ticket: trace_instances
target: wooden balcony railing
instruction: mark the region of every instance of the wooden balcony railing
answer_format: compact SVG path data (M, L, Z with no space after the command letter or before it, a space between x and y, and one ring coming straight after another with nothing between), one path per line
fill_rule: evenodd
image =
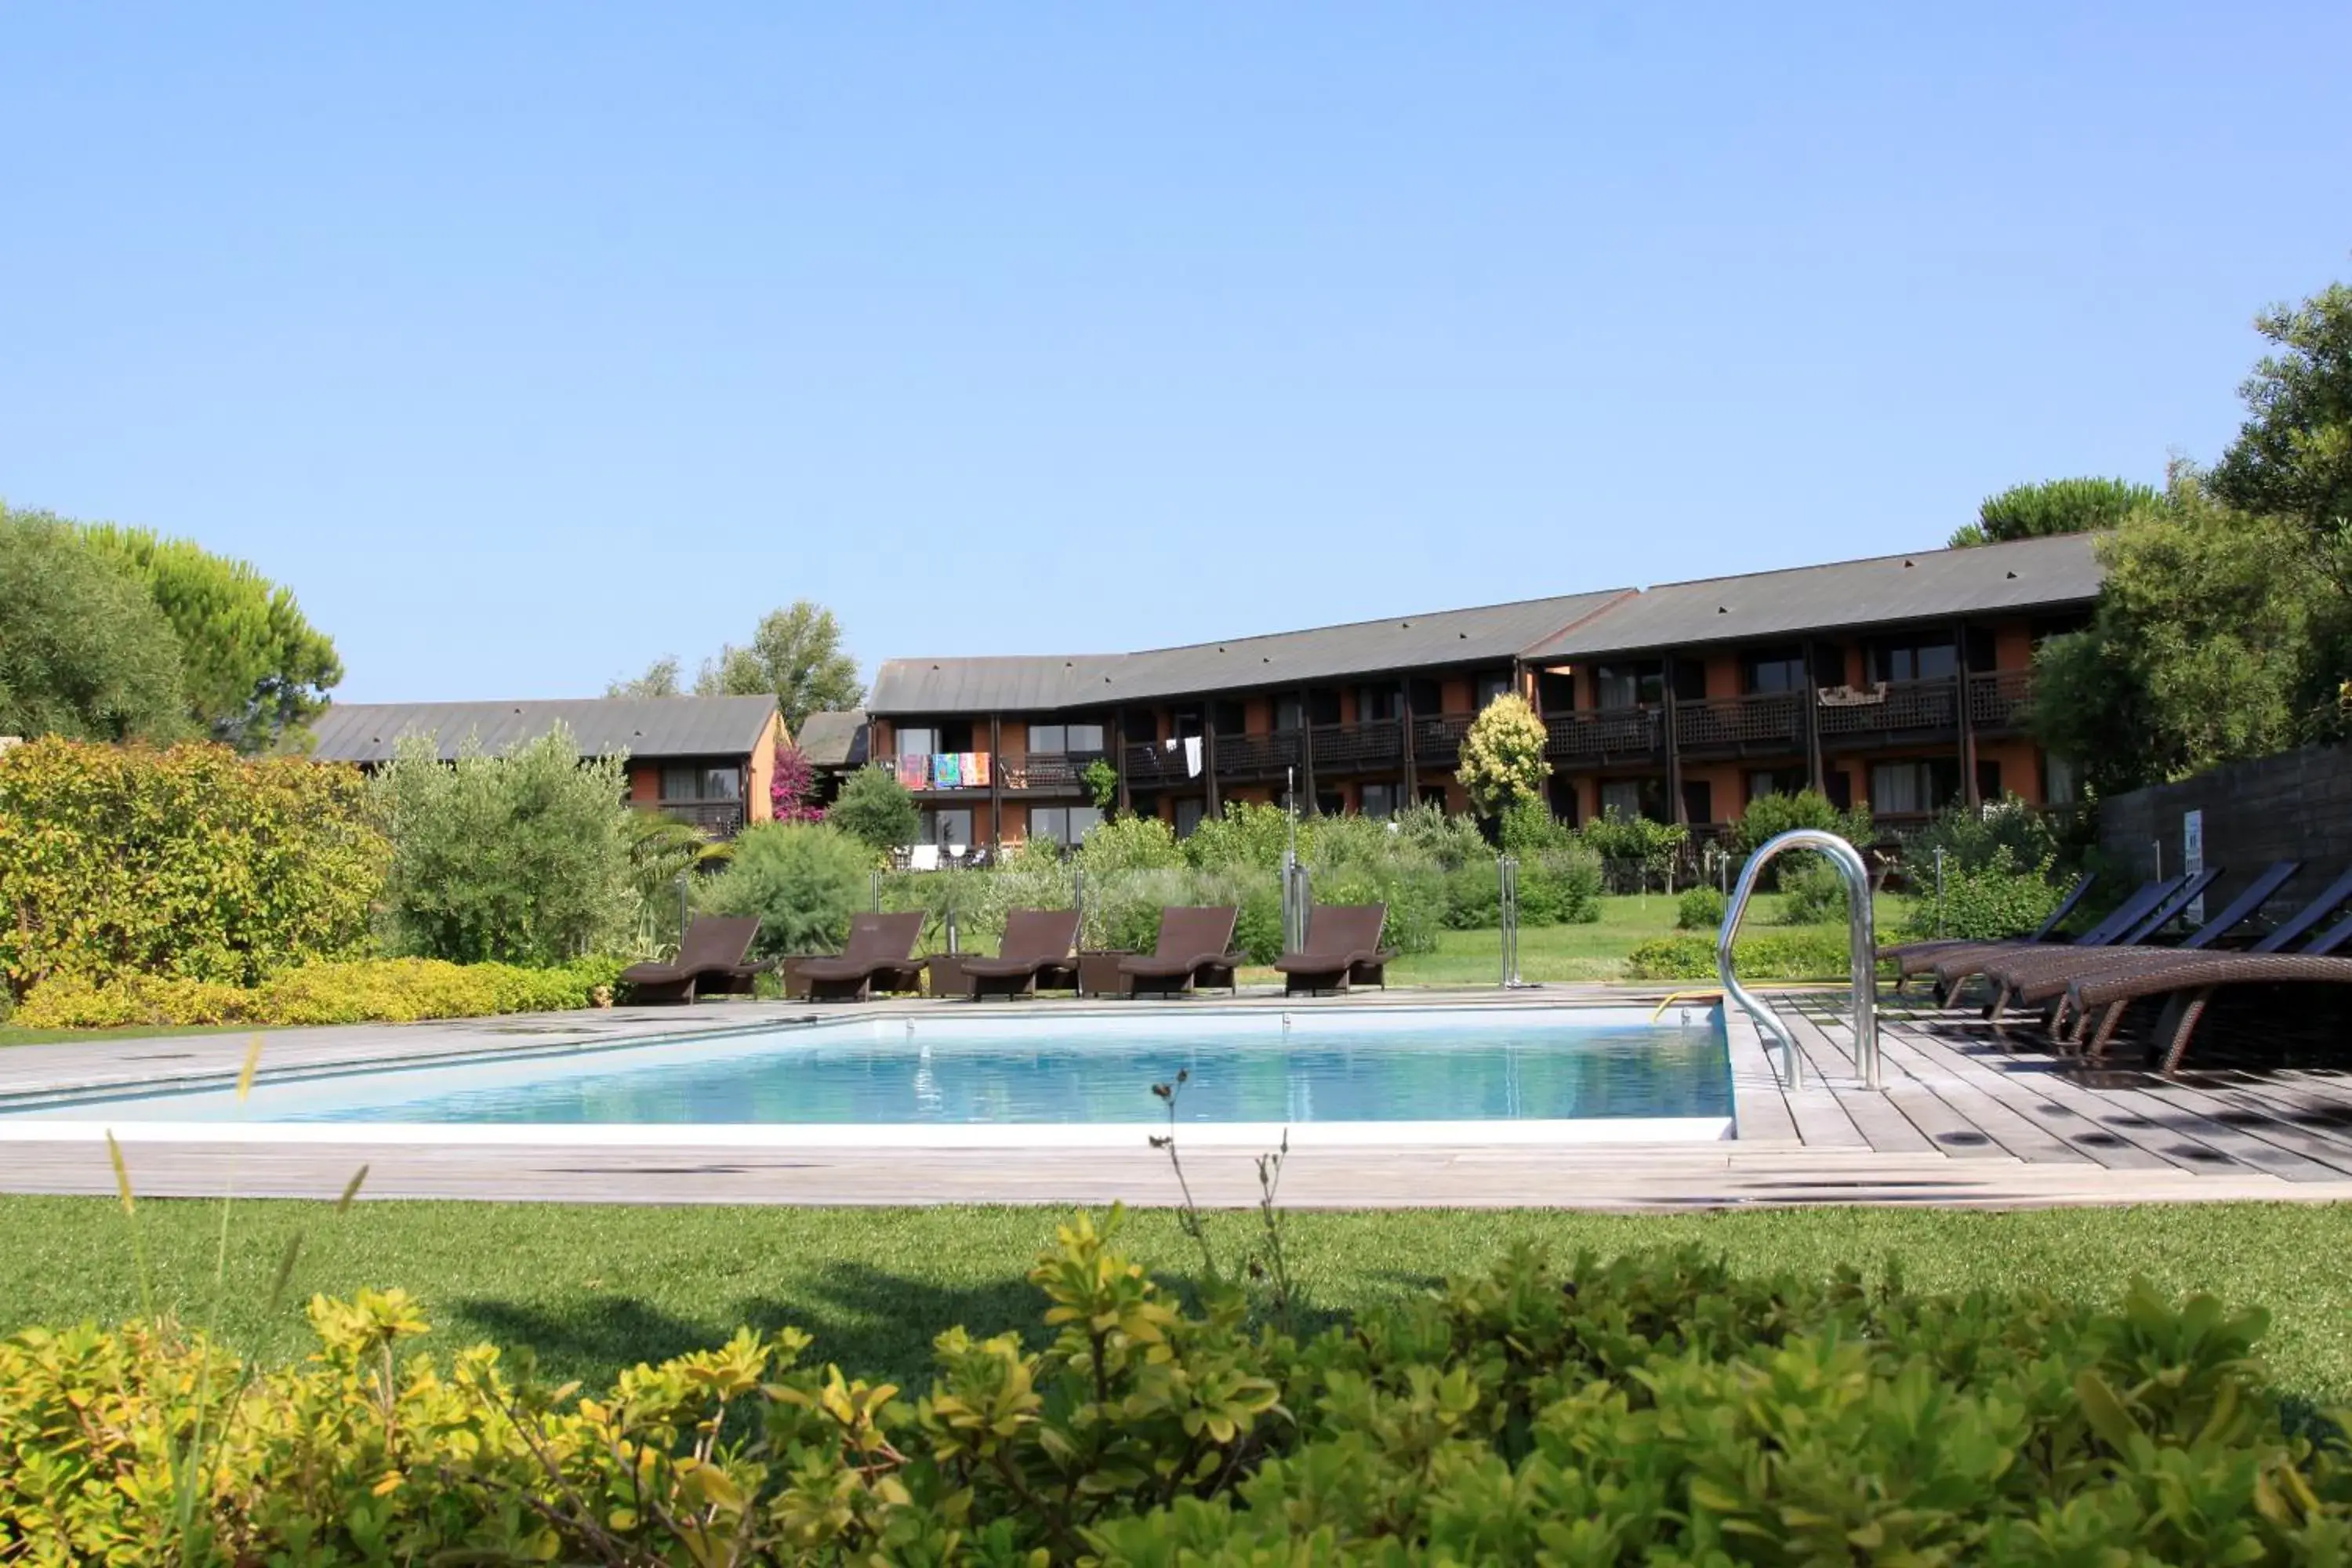
M1744 753L1761 751L1776 752L1797 751L1803 743L1802 694L1799 692L1769 692L1734 698L1678 701L1675 708L1676 746L1682 752L1723 752Z
M1190 777L1185 752L1181 746L1170 751L1156 743L1130 742L1126 749L1128 780L1131 787L1156 786L1163 784L1186 782Z
M1458 762L1462 740L1475 721L1475 715L1458 715L1416 719L1412 724L1416 765L1444 768L1453 766Z
M683 802L662 801L654 807L659 813L692 826L714 839L731 839L740 834L745 824L744 805L739 801Z
M1101 751L1063 752L1031 752L1020 760L999 759L1003 788L1014 790L1076 790L1083 787L1085 772L1089 765L1107 755Z
M1279 778L1286 769L1299 765L1302 760L1298 731L1290 731L1264 734L1219 734L1214 741L1214 759L1219 780Z
M1978 731L2006 731L2023 727L2024 712L2032 694L2033 673L2031 669L2011 669L1972 674L1969 679L1969 711L1971 723Z
M1851 700L1832 701L1829 691L1822 692L1817 711L1822 733L1825 736L1853 736L1898 732L1956 731L1958 721L1958 683L1953 677L1921 680L1883 683L1853 693Z
M1316 725L1310 731L1315 765L1318 774L1356 771L1393 770L1402 766L1402 728L1399 720Z
M1545 753L1550 759L1583 762L1646 758L1664 754L1663 709L1646 705L1630 708L1578 711L1553 715L1545 720L1549 736Z

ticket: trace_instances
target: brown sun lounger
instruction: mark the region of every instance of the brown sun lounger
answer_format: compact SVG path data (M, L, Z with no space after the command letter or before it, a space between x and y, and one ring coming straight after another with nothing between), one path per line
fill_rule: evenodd
M2178 955L2170 962L2137 965L2078 978L2068 985L2067 1005L2083 1017L2084 1050L2095 1057L2105 1057L2127 1010L2137 1002L2161 997L2168 1003L2151 1042L2163 1073L2176 1072L2200 1020L2217 993L2233 986L2352 984L2352 959L2336 955L2352 943L2352 914L2314 936L2297 951L2284 951L2293 939L2352 898L2352 874L2346 875L2322 899L2333 898L2324 912L2319 900L2252 951Z
M768 963L746 963L746 956L761 921L755 916L698 915L690 921L675 961L640 963L625 969L617 978L635 1002L691 1005L698 994L742 994L751 992L756 976L773 966Z
M992 994L1009 997L1034 995L1040 983L1075 987L1076 977L1070 962L1079 923L1079 912L1074 910L1015 910L1008 912L998 957L965 957L961 970L972 982L971 995L975 1001Z
M853 916L843 952L837 956L788 960L787 972L805 984L810 1000L867 1000L875 991L919 991L923 968L911 958L924 916L918 910L894 913L860 913Z
M1128 995L1174 994L1197 986L1221 985L1234 990L1236 969L1246 962L1246 956L1230 949L1239 910L1234 906L1213 907L1171 907L1164 909L1154 953L1122 958L1117 965Z
M1353 906L1326 905L1314 907L1310 911L1305 946L1298 952L1284 953L1274 966L1286 976L1286 994L1347 991L1352 984L1377 984L1385 990L1385 965L1396 953L1379 945L1385 922L1386 904Z
M1962 956L2014 952L2031 944L2023 939L1991 941L1960 941L1911 944L1890 954L1898 970L1898 990L1907 979L1933 973L1941 963ZM2081 948L2110 945L2178 886L2179 879L2147 882L2093 926L2061 945Z
M2111 949L2076 950L2064 948L2012 953L1985 965L1981 973L1996 992L1984 1015L2000 1030L2011 1004L2046 1004L2063 998L2072 980L2115 968L2166 960L2214 947L2255 916L2300 868L2300 861L2287 860L2273 863L2219 913L2173 946L2119 945Z
M2081 874L2044 922L2018 942L2033 944L2056 944L2057 929L2081 903L2096 879L2095 872ZM1978 940L1964 938L1940 938L1880 946L1875 956L1881 962L1897 962L1939 951L1949 952L1963 947L1983 945ZM1906 970L1906 976L1916 970Z
M2142 899L2150 889L2145 888L2116 912L2074 945L2094 948L2110 948L2122 944L2144 942L2177 917L2221 872L2217 868L2193 877L2174 878L2155 886L2156 897ZM1939 1005L1949 1005L1963 985L1982 973L1985 966L2018 952L2013 944L1997 944L1949 955L1929 955L1937 979L1936 994Z

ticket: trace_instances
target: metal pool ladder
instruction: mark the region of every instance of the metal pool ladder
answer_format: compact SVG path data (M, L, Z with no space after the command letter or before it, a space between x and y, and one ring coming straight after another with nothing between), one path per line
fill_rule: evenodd
M1771 1011L1739 984L1734 972L1733 952L1735 934L1762 870L1775 857L1791 848L1821 851L1837 868L1847 891L1850 920L1852 1014L1856 1065L1864 1087L1875 1091L1881 1088L1880 1048L1875 1019L1876 965L1874 914L1870 875L1859 853L1843 838L1823 830L1806 828L1781 833L1764 844L1748 861L1732 893L1717 936L1717 957L1718 977L1727 1000L1748 1013L1766 1037L1778 1039L1782 1048L1785 1087L1793 1090L1804 1087L1803 1061L1792 1036Z

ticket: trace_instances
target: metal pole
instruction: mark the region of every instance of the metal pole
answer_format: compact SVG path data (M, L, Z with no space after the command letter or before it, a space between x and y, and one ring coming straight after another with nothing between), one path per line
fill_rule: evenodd
M882 907L882 885L883 874L880 868L877 868L870 874L871 911L879 914Z
M1518 986L1517 949L1519 917L1517 876L1520 864L1515 856L1504 855L1496 858L1498 884L1499 985L1506 989Z
M1938 938L1945 936L1945 849L1939 847L1935 850L1936 909L1936 931Z
M1754 1016L1759 1030L1782 1041L1788 1088L1802 1087L1802 1062L1791 1036L1772 1014L1739 984L1733 970L1734 934L1763 869L1778 854L1795 847L1822 851L1838 869L1848 892L1852 1012L1856 1068L1865 1089L1881 1089L1881 1065L1875 1016L1875 940L1870 874L1859 853L1840 836L1818 829L1798 829L1778 836L1758 849L1744 869L1719 929L1717 952L1718 975L1727 1000Z

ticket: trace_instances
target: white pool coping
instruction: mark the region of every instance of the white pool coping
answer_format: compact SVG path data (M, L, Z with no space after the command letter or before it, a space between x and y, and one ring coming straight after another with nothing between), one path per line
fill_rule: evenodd
M986 1150L1129 1148L1170 1131L1164 1122L902 1124L463 1123L350 1122L127 1121L29 1120L0 1125L0 1143L97 1143L111 1133L119 1143L328 1147L381 1145L805 1150ZM1733 1117L1493 1121L1180 1123L1175 1130L1180 1148L1244 1148L1271 1152L1286 1137L1291 1149L1390 1146L1588 1146L1723 1142L1736 1137Z

